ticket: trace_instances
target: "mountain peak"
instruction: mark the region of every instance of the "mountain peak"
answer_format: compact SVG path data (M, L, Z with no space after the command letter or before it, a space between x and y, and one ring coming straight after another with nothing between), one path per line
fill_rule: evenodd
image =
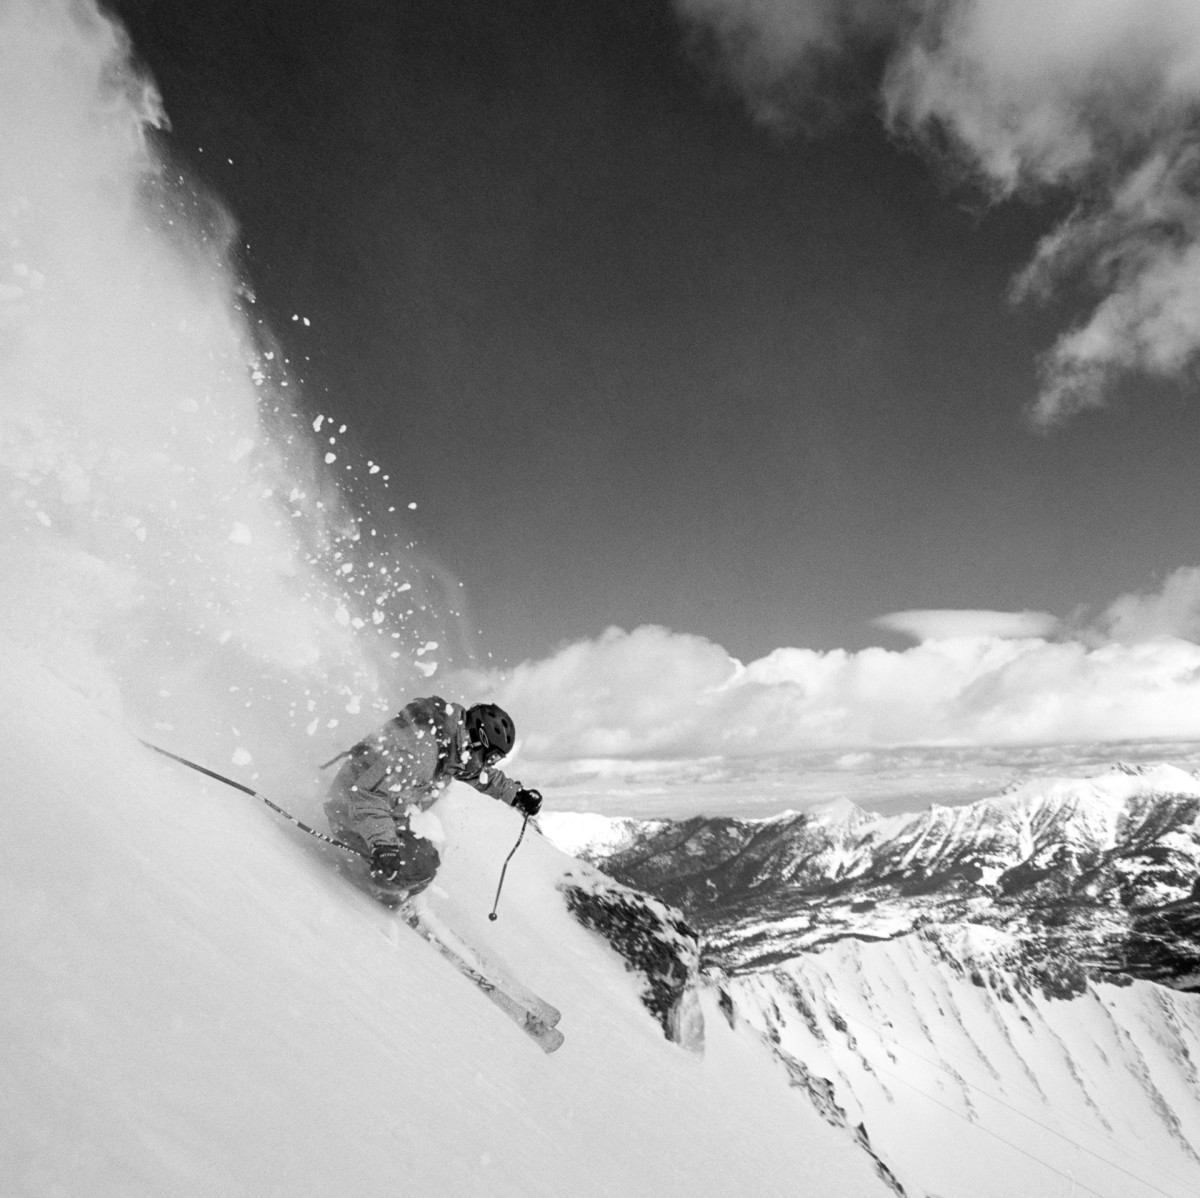
M1074 937L1078 954L1098 973L1181 981L1200 970L1192 920L1176 906L1190 900L1200 874L1200 784L1194 776L1167 764L1110 770L1090 778L1036 778L1002 795L957 807L932 806L924 812L883 818L842 800L772 820L623 821L619 829L576 849L622 882L650 891L681 909L706 935L707 953L725 967L739 972L847 937L893 938L935 920L940 925L990 929L1019 936L1033 958L1050 925L1055 953Z

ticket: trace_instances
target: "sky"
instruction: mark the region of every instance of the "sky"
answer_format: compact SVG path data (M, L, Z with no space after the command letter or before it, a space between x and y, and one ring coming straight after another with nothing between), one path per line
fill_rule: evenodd
M1195 146L1185 107L1197 90L1198 23L1187 3L1073 3L1048 16L1033 2L936 5L725 0L424 3L131 0L118 6L160 88L172 124L166 147L225 201L240 227L241 257L258 302L305 382L303 404L349 424L347 447L384 461L414 510L405 531L464 587L471 647L502 666L545 655L564 642L651 623L714 640L742 661L788 646L829 649L910 643L875 618L903 610L971 609L1099 614L1125 593L1155 590L1176 568L1195 564L1190 449L1200 428L1189 336L1151 327L1184 320L1196 297L1179 283L1178 305L1089 355L1079 346L1132 316L1104 312L1116 296L1147 305L1157 239L1167 267L1187 268L1196 215L1188 190ZM1014 303L1013 288L1031 271L1025 290L1050 289L1048 300ZM1123 95L1146 96L1147 117L1125 115ZM1030 411L1057 414L1050 431L1034 431ZM1027 53L1026 30L1041 26L1038 54Z
M1200 740L1200 584L1189 499L1196 432L1196 95L1200 87L1200 20L1189 3L855 2L422 4L121 0L114 25L87 3L10 4L0 220L0 465L5 481L3 629L56 628L56 666L147 734L294 786L313 763L269 734L283 720L325 761L416 690L506 703L522 738L514 768L566 804L694 808L703 800L771 807L856 783L871 797L968 796L1049 744L1072 744L1071 765L1119 750L1136 759Z

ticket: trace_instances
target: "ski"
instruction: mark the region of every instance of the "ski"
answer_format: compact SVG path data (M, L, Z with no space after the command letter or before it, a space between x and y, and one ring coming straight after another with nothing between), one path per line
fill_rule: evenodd
M469 944L434 912L426 898L418 897L409 901L409 906L417 915L427 939L435 939L479 973L485 976L523 1005L530 1009L540 1021L551 1027L556 1026L561 1018L561 1011L516 980L504 967Z
M514 1022L547 1053L555 1052L563 1043L565 1038L555 1025L562 1016L557 1009L482 960L470 960L477 955L463 944L461 951L451 940L458 940L421 906L411 902L403 905L401 914L404 921Z

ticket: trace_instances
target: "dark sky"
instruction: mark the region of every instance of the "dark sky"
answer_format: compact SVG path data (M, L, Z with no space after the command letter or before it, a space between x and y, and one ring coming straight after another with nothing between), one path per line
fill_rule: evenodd
M1050 213L1011 203L989 210L969 186L947 182L926 154L883 133L868 89L819 130L785 132L756 125L663 0L338 0L125 0L115 6L160 88L172 123L169 150L225 201L242 227L243 263L263 314L303 369L305 409L349 422L351 444L389 469L398 496L419 505L406 531L463 582L482 651L505 663L545 654L562 640L650 622L709 637L745 660L784 645L826 648L904 643L866 621L903 608L1041 609L1066 617L1079 605L1101 606L1195 557L1191 451L1200 430L1198 411L1171 393L1080 419L1048 435L1030 432L1021 413L1037 392L1037 361L1071 313L1011 307L1008 286L1050 224Z

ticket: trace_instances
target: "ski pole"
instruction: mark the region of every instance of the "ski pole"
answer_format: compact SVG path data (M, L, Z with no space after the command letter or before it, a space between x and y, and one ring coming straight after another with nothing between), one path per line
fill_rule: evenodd
M144 740L139 740L144 746L183 765L259 800L271 809L296 825L304 832L324 842L359 856L366 857L361 851L346 843L322 833L303 822L267 797L252 789L223 775Z
M492 910L488 917L491 922L498 919L497 910L500 896L509 862L515 853L523 838L530 816L525 814L519 835L513 847L510 851L503 864Z

